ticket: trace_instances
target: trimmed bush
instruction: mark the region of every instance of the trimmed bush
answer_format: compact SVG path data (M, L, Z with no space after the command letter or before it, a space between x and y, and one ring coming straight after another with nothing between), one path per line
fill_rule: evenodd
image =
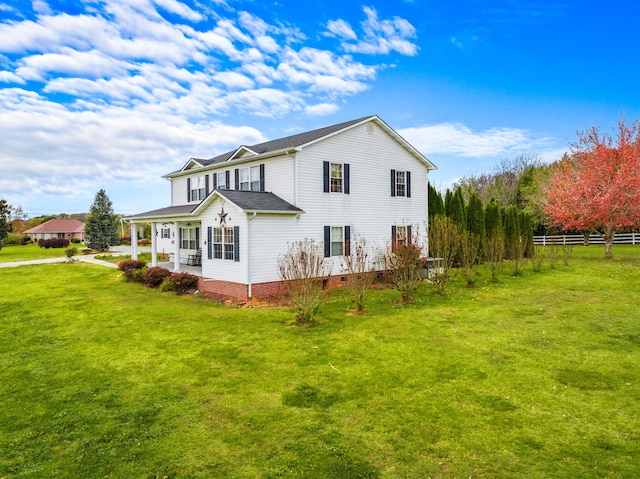
M161 285L162 291L173 291L179 294L184 294L197 288L199 277L188 273L171 273L164 281Z
M146 261L128 259L130 260L125 260L118 263L118 267L124 274L127 280L131 282L142 282L143 278L142 276L147 266Z
M146 269L143 274L143 281L146 286L157 288L162 284L165 279L171 275L171 273L168 269L156 266Z
M70 240L71 243L78 244L82 242L80 238L74 237L73 236Z
M26 245L29 241L29 235L23 234L9 233L4 241L4 245L7 246L11 245L13 246Z
M69 240L62 238L53 238L51 239L42 239L38 240L38 245L42 248L48 249L49 248L65 248L69 246Z
M74 256L78 254L78 249L75 247L69 247L65 249L65 253L67 257L67 258L71 259Z

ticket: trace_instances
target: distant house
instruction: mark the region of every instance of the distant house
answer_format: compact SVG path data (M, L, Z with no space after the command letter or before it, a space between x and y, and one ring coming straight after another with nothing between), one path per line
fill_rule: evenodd
M241 145L236 149L209 159L190 158L181 169L163 176L171 181L171 206L138 214L124 219L131 223L132 237L136 237L138 228L150 222L152 234L152 264L156 264L157 252L169 253L176 272L195 255L201 265L200 290L245 299L270 296L279 290L278 259L292 242L309 238L324 246L325 264L332 280L340 281L343 277L342 258L350 252L350 240L356 236L366 239L371 246L382 248L394 242L406 241L421 230L424 238L427 219L427 184L429 171L435 168L430 161L377 116L371 116L255 145ZM132 257L137 258L137 244L132 242Z
M32 241L37 241L40 239L47 239L60 238L65 239L78 238L83 241L84 239L84 235L85 223L74 219L53 219L29 229L23 233L28 235Z

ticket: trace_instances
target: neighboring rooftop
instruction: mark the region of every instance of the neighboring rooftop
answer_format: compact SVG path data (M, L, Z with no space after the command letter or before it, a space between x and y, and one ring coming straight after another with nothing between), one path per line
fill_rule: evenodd
M24 234L47 233L79 233L84 231L85 223L74 219L53 219L25 231Z

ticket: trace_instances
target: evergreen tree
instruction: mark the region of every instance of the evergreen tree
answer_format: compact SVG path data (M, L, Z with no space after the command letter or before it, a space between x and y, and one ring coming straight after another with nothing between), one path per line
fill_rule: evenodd
M469 199L469 202L467 208L467 220L466 224L467 230L478 238L479 247L478 254L479 258L484 258L484 249L486 238L486 232L484 210L482 201L475 192L471 192Z
M453 194L451 202L450 210L447 211L447 216L449 216L454 223L462 230L466 230L466 221L465 206L461 188L457 188Z
M444 203L441 195L429 182L428 187L428 215L430 219L437 215L443 215L445 212Z
M453 194L450 189L447 189L445 195L444 201L445 211L445 215L450 218L451 214L450 213L451 211L453 199Z
M2 199L4 200L0 200L0 250L3 247L5 239L11 231L11 226L8 221L9 221L10 211L10 205L7 204L6 200Z
M89 248L100 251L109 250L111 246L120 245L120 239L118 231L118 219L113 210L112 203L102 188L96 195L85 222L85 233L86 243Z
M486 206L485 213L485 228L487 237L492 235L501 233L503 230L503 223L501 207L497 200L494 198L492 198Z
M505 209L504 220L505 248L506 258L511 260L519 257L520 253L520 227L518 211L515 206L510 206Z
M534 253L533 226L532 218L528 213L520 211L519 216L519 223L520 235L522 239L523 243L523 249L524 257L528 258L533 257Z

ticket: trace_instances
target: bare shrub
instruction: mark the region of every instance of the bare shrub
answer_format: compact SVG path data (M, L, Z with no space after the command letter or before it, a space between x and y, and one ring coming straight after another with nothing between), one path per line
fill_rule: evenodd
M457 225L455 225L451 219L443 215L436 215L430 220L429 227L429 256L442 259L440 263L441 268L430 280L436 285L440 294L444 293L451 278L451 271L458 251L460 247L460 231Z
M324 273L324 261L323 248L312 239L307 239L290 243L286 253L278 259L278 264L280 277L285 283L285 289L292 302L292 307L298 325L312 324L317 313L322 293L322 277Z
M350 242L350 254L343 257L344 268L348 274L347 286L351 293L357 311L364 311L369 288L374 280L375 274L372 264L370 251L366 239L356 236Z
M480 237L476 234L466 230L461 232L460 239L460 257L463 274L466 281L466 286L470 288L475 287L475 286L479 272L478 255L480 243Z
M547 255L550 266L551 269L555 269L558 259L560 251L560 247L554 240L550 245L546 247L547 249Z
M527 245L526 239L520 236L515 244L515 251L515 255L512 259L511 263L512 267L512 272L513 276L521 276L523 271L526 264L525 253Z
M564 266L569 266L570 264L571 259L573 255L573 246L571 245L564 244L561 248L562 253L562 257Z
M487 236L486 251L488 264L491 275L491 281L495 283L499 281L498 277L503 267L503 261L505 254L505 241L504 234L498 230Z
M534 245L533 254L531 259L532 263L532 268L534 272L540 272L545 258L545 247L540 245Z
M413 296L416 292L421 279L420 274L420 260L422 256L422 248L418 243L418 239L415 237L404 242L398 242L389 246L384 259L388 280L392 287L400 292L402 297L402 302L410 302Z

